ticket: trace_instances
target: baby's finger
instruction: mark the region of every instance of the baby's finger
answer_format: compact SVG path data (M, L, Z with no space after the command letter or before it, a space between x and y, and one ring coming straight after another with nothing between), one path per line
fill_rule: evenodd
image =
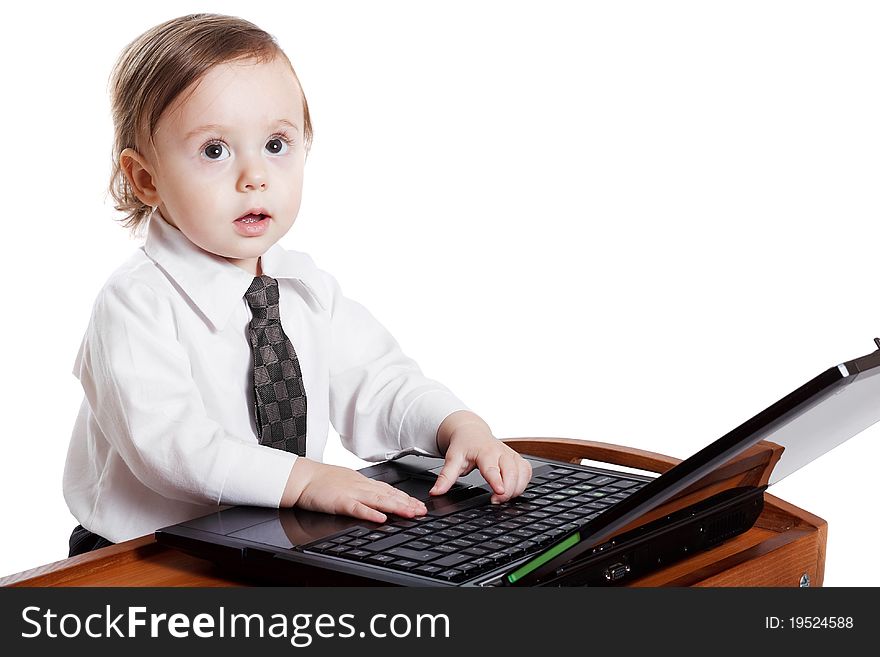
M464 456L459 453L447 454L446 459L434 485L429 492L432 495L440 495L446 493L457 480L463 469L465 462Z
M497 464L492 464L480 469L480 472L483 477L490 485L495 495L493 497L504 494L506 489L500 466Z
M521 493L525 485L521 480L519 466L520 456L509 451L507 454L501 457L501 474L504 478L504 491L507 495L507 499L511 499Z
M389 495L382 493L372 494L372 498L363 502L378 510L404 517L413 517L417 515L423 515L427 510L422 502L405 494L400 495L396 494ZM401 491L395 491L397 494Z
M426 512L427 510L423 502L409 495L403 491L392 486L384 482L375 482L380 485L382 493L389 496L394 497L408 504L417 510Z
M383 523L387 520L387 516L383 513L357 500L351 500L345 513L353 517L358 518L377 523Z
M502 454L499 460L501 468L500 472L503 483L503 492L496 497L496 501L501 502L507 501L515 495L519 485L519 470L516 463L516 455L509 452Z
M493 490L494 495L491 501L496 501L496 496L505 494L505 482L502 476L502 463L497 452L493 450L477 456L477 463L480 473Z
M528 485L532 476L532 467L526 459L519 457L518 462L520 475L519 480L519 490L513 495L520 495Z

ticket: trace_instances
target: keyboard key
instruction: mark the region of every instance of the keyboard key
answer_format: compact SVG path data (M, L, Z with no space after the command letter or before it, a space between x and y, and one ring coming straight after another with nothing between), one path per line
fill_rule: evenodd
M363 560L364 561L381 565L385 565L391 562L395 561L395 557L387 554L375 554Z
M366 551L362 549L351 549L346 552L345 555L346 558L357 559L361 559L365 557L370 557L374 556L373 553Z
M492 552L501 550L507 546L505 544L493 541L484 543L479 547L481 547Z
M389 563L389 566L395 568L403 570L409 570L420 564L417 562L410 560L396 560Z
M470 555L479 557L484 556L490 553L491 551L479 546L474 546L464 549L462 552Z
M520 525L520 523L516 521L508 521L497 524L497 528L508 531L517 529ZM473 534L470 535L473 536Z
M430 549L433 546L429 543L424 541L412 541L406 544L406 546L408 549L421 551Z
M466 574L474 573L482 568L473 562L464 562L466 563L459 564L456 568Z
M515 519L520 516L526 512L518 502L518 499L513 501L518 504L504 509L502 515L506 518L510 518Z
M431 561L441 556L441 552L422 550L424 551L413 550L402 547L394 547L386 553L400 558L407 559L419 562L426 562Z
M403 533L397 533L373 542L363 547L368 550L375 552L380 552L392 547L402 544L413 539L413 536Z
M460 537L467 532L459 531L455 529L446 529L436 533L436 535L449 539L454 539Z
M463 562L470 560L472 556L462 553L451 554L432 562L432 565L447 567L455 566Z
M554 537L546 533L542 533L531 538L532 541L541 546L542 546L554 540Z
M512 536L518 536L524 538L528 538L540 532L530 528L521 528L512 532Z
M412 570L415 572L425 575L434 575L442 571L442 568L436 566L430 565L421 565Z
M437 574L437 577L451 581L457 581L463 579L464 575L462 571L455 569L450 569L443 572Z
M614 477L604 476L599 476L589 480L587 482L595 486L601 486L616 480Z
M497 564L500 564L509 561L512 557L508 554L502 551L498 551L490 554L483 558L486 558Z

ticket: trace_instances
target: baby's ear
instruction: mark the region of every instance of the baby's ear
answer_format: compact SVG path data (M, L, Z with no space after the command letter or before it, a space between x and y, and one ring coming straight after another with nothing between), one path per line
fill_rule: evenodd
M145 204L151 207L157 207L161 201L157 190L155 186L153 170L150 164L145 158L132 148L125 148L120 155L120 166L134 194Z

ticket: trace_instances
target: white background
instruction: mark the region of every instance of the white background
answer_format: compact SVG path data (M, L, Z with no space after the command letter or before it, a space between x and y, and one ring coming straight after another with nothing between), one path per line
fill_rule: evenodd
M497 436L569 436L614 442L685 458L825 369L872 351L880 328L878 237L880 8L869 2L316 2L152 2L90 12L80 3L14 3L4 10L5 37L0 43L3 210L2 253L2 436L0 576L64 558L73 520L62 498L61 480L68 439L83 393L71 370L95 295L108 275L139 246L113 220L116 215L106 194L112 136L106 85L115 58L127 42L160 21L197 10L242 15L276 36L296 67L312 111L316 139L307 165L303 210L282 245L307 252L386 325L429 376L444 382L488 421ZM771 492L829 521L826 586L878 585L880 574L871 569L880 431L876 425L773 487ZM332 438L327 461L358 465Z

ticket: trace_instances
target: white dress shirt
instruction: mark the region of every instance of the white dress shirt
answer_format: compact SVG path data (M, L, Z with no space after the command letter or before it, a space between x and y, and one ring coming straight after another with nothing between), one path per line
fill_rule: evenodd
M158 528L210 513L225 505L278 506L296 454L259 445L254 417L253 360L248 334L251 311L243 296L255 277L224 259L199 249L156 211L151 215L145 245L111 275L99 293L73 369L85 394L71 437L63 479L64 496L73 515L87 529L116 543L153 532ZM279 281L281 323L297 352L307 396L307 457L321 460L331 422L346 448L365 460L382 460L409 453L437 455L436 432L446 415L467 407L444 386L424 376L415 362L403 354L396 341L363 306L343 296L336 279L316 267L310 256L275 245L261 257L263 273Z

